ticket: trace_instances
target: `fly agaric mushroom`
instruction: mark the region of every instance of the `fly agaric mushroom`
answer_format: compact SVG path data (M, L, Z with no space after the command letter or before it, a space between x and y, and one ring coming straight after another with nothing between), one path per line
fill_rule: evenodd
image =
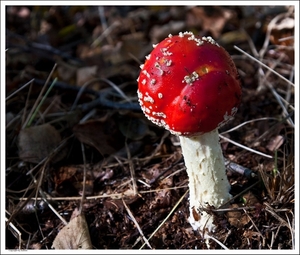
M154 47L153 51L147 57L145 62L141 67L141 71L138 80L138 99L142 110L148 119L159 126L163 127L179 137L189 180L190 204L190 214L189 221L194 230L211 231L215 229L211 215L205 210L208 206L219 207L230 199L230 184L227 178L223 154L219 141L218 129L230 120L236 113L241 100L241 87L238 72L233 61L227 51L221 47L210 37L197 37L191 32L182 32L175 36L170 35Z

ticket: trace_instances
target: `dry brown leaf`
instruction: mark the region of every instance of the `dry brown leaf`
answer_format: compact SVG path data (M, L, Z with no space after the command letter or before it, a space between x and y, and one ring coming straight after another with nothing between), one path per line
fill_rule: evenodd
M241 228L249 222L250 220L248 216L244 214L243 215L241 211L230 211L227 213L228 221L230 224L231 225L238 228ZM232 204L231 207L233 208L237 208L240 207L236 204Z
M134 58L142 59L147 53L150 49L145 46L144 38L144 34L140 32L127 35L122 36L122 39L113 45L107 44L100 46L91 47L86 45L81 45L78 49L78 55L90 66L97 66L102 77L107 77L107 70L112 73L114 68L116 73L116 74L120 75L120 71L117 67L123 64L122 68L126 68L127 64L126 63ZM132 72L132 68L129 68L130 72Z
M105 171L101 169L100 170L90 165L75 165L73 166L63 166L59 168L59 169L55 171L54 179L55 187L56 192L61 196L69 196L73 195L82 194L83 188L84 171L84 167L86 167L86 176L85 191L85 195L92 195L94 191L94 182L97 178L99 183L110 179L113 175L113 171L110 169L106 169Z
M128 138L134 140L140 140L147 135L155 136L155 133L149 129L149 125L147 125L143 119L137 118L128 118L128 116L124 116L124 118L120 118L118 122L118 126L123 135Z
M272 30L270 36L270 42L275 45L277 45L284 46L277 52L282 52L287 55L289 59L288 61L292 66L294 63L294 59L295 55L294 48L294 37L295 21L293 17L285 17L277 22L272 28Z
M294 39L292 38L285 40L281 41L286 37L293 37L294 32L295 22L294 18L287 17L281 20L276 24L272 28L270 39L271 42L278 45L291 46L295 45L294 44Z
M81 193L83 188L83 178L84 168L83 164L78 166L64 166L59 168L56 172L54 178L55 185L55 189L58 195L63 196L69 196L76 195ZM86 195L90 195L93 193L94 185L93 183L95 178L93 174L90 169L87 169L86 179L85 192Z
M128 61L132 60L133 56L139 59L140 59L144 58L145 54L144 34L140 32L136 32L138 33L127 34L122 36L122 42L117 50L118 51L115 51L113 56L107 56L109 61L110 62L114 64L124 63Z
M187 25L190 27L201 27L202 30L211 33L212 37L218 39L224 27L229 20L233 18L233 12L230 10L222 8L216 7L214 7L210 9L206 9L203 7L194 7L190 9L190 11L187 16Z
M165 178L160 182L159 189L156 193L154 201L151 202L149 208L150 209L157 209L166 208L170 206L172 201L172 197L171 190L167 188L171 188L173 184L173 178L171 177L168 178Z
M93 249L92 245L89 232L88 226L85 219L85 215L80 214L71 219L71 221L65 227L60 230L53 242L52 248L57 249Z
M244 204L248 206L250 206L254 205L258 203L258 199L255 196L251 191L248 192L243 195Z
M49 124L42 124L44 125L35 126L27 128L21 130L19 134L18 146L19 148L19 156L22 160L33 163L38 163L42 160L47 157L60 145L61 139L59 132L55 128ZM60 153L59 155L53 158L53 162L57 162L65 156L64 153Z
M261 236L261 233L255 231L249 230L245 230L244 234L243 232L243 237L248 238L252 240L256 240L259 241Z
M119 148L118 146L121 141L119 134L114 122L110 119L105 122L105 123L101 121L93 120L85 122L86 123L76 125L73 129L74 134L78 140L85 144L89 145L93 147L98 150L101 155L109 155L115 153L117 148L118 150Z

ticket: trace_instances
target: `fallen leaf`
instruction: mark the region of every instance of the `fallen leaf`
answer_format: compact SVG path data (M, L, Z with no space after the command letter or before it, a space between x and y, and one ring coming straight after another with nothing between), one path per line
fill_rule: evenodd
M86 167L86 176L85 191L85 195L92 195L94 191L94 182L97 178L99 182L103 182L110 179L113 175L113 170L109 169L104 170L95 168L90 165L83 166L85 165L74 165L72 166L63 166L56 170L54 176L55 189L57 193L61 196L70 196L80 194L82 194L83 189L84 167Z
M172 177L168 177L170 178L165 178L160 182L159 189L156 193L154 201L151 201L149 208L150 209L157 209L166 208L170 206L172 201L172 197L171 190L168 188L171 188L173 184L173 180Z
M234 16L233 12L230 10L224 8L216 7L192 7L189 11L187 15L187 25L190 27L200 27L202 31L211 33L212 37L216 39L219 38L220 35L222 31L225 26Z
M52 248L55 249L92 249L92 245L88 228L86 221L85 216L81 214L80 214L75 217L64 227L63 227L57 235L53 242Z
M250 230L245 230L244 234L243 232L243 237L248 238L251 240L253 240L260 241L260 237L262 237L262 235L258 232Z
M149 135L153 136L156 134L152 131L150 131L149 127L142 119L138 118L129 118L126 116L121 118L120 118L118 122L118 126L123 135L128 138L134 140L140 140L147 135Z
M33 163L38 163L45 158L51 155L55 149L60 145L61 139L59 132L50 124L44 124L42 125L29 127L21 130L19 134L18 146L19 148L19 156L22 160ZM66 155L63 153L59 153L53 158L53 162L57 162Z
M250 220L248 216L244 214L241 213L243 212L236 210L232 210L234 211L229 211L227 214L228 221L230 224L231 225L238 228L241 228L247 224ZM236 204L232 204L231 207L234 208L238 208L238 205Z
M115 153L117 149L119 149L120 142L122 142L119 131L118 131L113 120L110 119L104 122L92 120L85 122L85 123L74 126L73 130L74 134L79 141L83 143L91 146L98 150L101 155L109 155Z
M280 48L280 51L286 54L289 58L289 62L292 66L294 63L294 54L295 56L294 47L294 34L295 22L294 18L290 17L285 17L277 22L274 26L270 27L272 28L270 36L270 42L275 45L277 45L284 46Z
M255 196L250 190L249 192L245 193L242 198L243 198L243 201L244 205L251 206L252 206L258 203L258 199Z

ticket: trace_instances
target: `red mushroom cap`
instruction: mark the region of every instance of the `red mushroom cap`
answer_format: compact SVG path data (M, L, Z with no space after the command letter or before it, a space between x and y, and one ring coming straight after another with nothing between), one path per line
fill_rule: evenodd
M171 35L158 44L154 45L154 49L146 58L145 64L141 66L141 71L138 80L138 94L139 102L143 111L147 118L157 125L162 126L174 134L180 135L191 136L209 132L219 127L224 124L236 113L241 100L241 89L239 76L235 65L230 56L225 49L221 47L210 37L197 38L192 32L185 32L175 36Z

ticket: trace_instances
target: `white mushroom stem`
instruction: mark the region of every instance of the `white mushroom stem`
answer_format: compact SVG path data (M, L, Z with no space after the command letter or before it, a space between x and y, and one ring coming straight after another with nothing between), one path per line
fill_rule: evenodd
M189 221L194 230L199 230L203 232L206 230L209 232L214 231L215 226L213 223L213 217L201 209L206 208L209 206L219 207L224 203L231 199L231 195L229 194L230 186L229 182L227 178L224 159L219 141L218 129L212 131L198 136L189 137L179 136L183 155L189 180L190 202L190 216Z

